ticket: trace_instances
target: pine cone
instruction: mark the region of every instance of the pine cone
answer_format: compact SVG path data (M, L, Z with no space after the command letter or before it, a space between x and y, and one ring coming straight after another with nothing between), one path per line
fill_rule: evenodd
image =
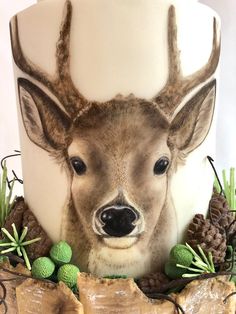
M52 242L35 217L31 211L29 210L28 210L24 213L23 218L23 227L27 226L28 228L28 232L26 236L25 241L31 240L39 237L42 239L28 246L26 246L26 250L29 258L34 261L37 257L47 256L52 245Z
M203 215L197 213L193 219L189 226L187 233L187 243L195 250L197 250L197 245L200 245L201 247L206 253L211 252L213 257L213 262L216 264L224 262L227 248L226 241L226 237L224 233L222 234L218 228L214 225L213 225L209 219L205 219Z
M23 213L27 210L27 206L24 201L24 198L22 197L17 197L9 214L4 225L4 228L7 229L10 234L12 234L12 224L15 223L16 228L18 232L20 232L22 227Z
M214 192L210 201L209 206L209 218L214 225L219 229L224 232L225 232L228 240L236 233L236 221L234 215L230 210L228 203L225 197L222 195L216 192Z
M137 283L139 287L145 294L158 293L162 291L162 286L166 284L170 281L168 277L163 273L152 273L138 280L138 283Z

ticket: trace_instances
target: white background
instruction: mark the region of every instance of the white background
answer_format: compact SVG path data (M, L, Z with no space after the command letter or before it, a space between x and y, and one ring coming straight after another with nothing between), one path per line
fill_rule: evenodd
M217 168L220 172L224 168L228 169L230 166L236 167L236 75L236 0L201 0L200 2L207 4L217 11L221 17L222 21L222 41L221 70L219 92L218 120L217 127L217 158L216 162ZM9 19L17 12L37 2L33 0L0 0L0 100L0 158L8 154L12 153L14 149L20 149L19 143L16 110L16 105L13 74L10 48L9 27L8 28ZM20 168L20 158L13 160L9 166L16 170L17 174L21 175Z

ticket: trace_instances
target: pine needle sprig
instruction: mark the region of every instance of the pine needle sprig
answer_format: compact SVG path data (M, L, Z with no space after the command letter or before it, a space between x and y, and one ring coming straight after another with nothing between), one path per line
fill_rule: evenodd
M16 251L19 257L23 256L26 265L29 270L31 270L31 267L30 262L25 249L25 246L29 245L38 241L42 239L40 238L36 238L28 241L24 241L28 231L28 227L24 227L24 228L20 236L19 236L18 232L14 223L12 224L13 234L13 235L10 234L7 229L3 228L1 228L2 233L4 234L6 238L9 242L4 242L0 243L0 247L7 248L0 251L1 254L4 254Z
M236 189L235 191L236 185L235 172L235 168L230 168L229 173L229 180L227 177L227 173L225 169L222 171L223 185L224 193L230 208L230 209L235 210L236 210ZM220 192L220 187L218 182L216 178L215 179L214 186L216 189L219 194Z
M207 257L200 245L196 246L198 247L199 255L187 242L186 245L187 249L191 252L193 256L193 260L192 263L189 267L179 264L176 265L177 267L182 268L187 270L188 272L182 275L183 278L188 278L196 276L199 276L200 274L209 273L215 273L215 269L213 261L212 253L208 251L208 255ZM192 264L193 267L191 267Z
M15 181L13 178L13 180L10 184L10 187L8 195L7 192L8 189L7 184L7 171L6 162L4 162L3 167L2 176L0 176L0 226L1 228L4 224L6 220L6 219L10 212L12 208L13 202L14 204L15 196L12 202L11 198L12 200L12 194Z

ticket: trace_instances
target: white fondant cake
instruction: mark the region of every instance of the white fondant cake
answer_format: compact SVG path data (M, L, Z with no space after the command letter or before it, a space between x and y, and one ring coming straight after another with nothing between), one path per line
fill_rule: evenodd
M193 0L45 0L20 13L11 20L12 46L15 66L16 88L18 92L21 146L22 153L25 199L43 227L54 241L64 238L74 247L75 262L83 269L99 275L122 274L138 276L162 267L171 246L182 239L187 225L196 213L206 213L211 192L213 177L206 157L214 154L214 114L216 86L216 73L220 51L219 19L211 9Z

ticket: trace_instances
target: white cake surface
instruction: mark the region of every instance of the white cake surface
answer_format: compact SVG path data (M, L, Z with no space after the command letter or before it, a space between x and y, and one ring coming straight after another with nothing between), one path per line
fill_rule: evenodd
M137 97L149 100L157 94L165 84L168 76L167 18L170 5L174 5L176 11L178 35L178 46L181 53L181 60L183 75L187 76L201 68L207 62L212 49L213 26L213 17L217 17L217 27L220 28L220 22L214 11L194 0L72 0L73 11L70 48L71 61L70 68L73 83L83 96L88 100L102 102L110 100L118 94L127 96L131 93ZM25 131L21 120L20 130L23 170L25 198L42 225L55 242L60 239L61 226L63 209L66 205L70 194L69 182L65 170L61 167L43 150L30 141ZM206 156L214 157L215 139L215 116L210 131L203 143L187 157L186 164L178 167L177 172L172 175L171 192L176 211L176 223L178 227L178 242L182 237L187 225L196 213L206 214L210 197L212 191L213 173ZM65 0L44 0L18 14L19 34L21 44L25 55L33 62L50 75L55 75L56 68L55 51ZM30 77L15 66L15 77ZM180 107L199 90L199 86L186 96Z

